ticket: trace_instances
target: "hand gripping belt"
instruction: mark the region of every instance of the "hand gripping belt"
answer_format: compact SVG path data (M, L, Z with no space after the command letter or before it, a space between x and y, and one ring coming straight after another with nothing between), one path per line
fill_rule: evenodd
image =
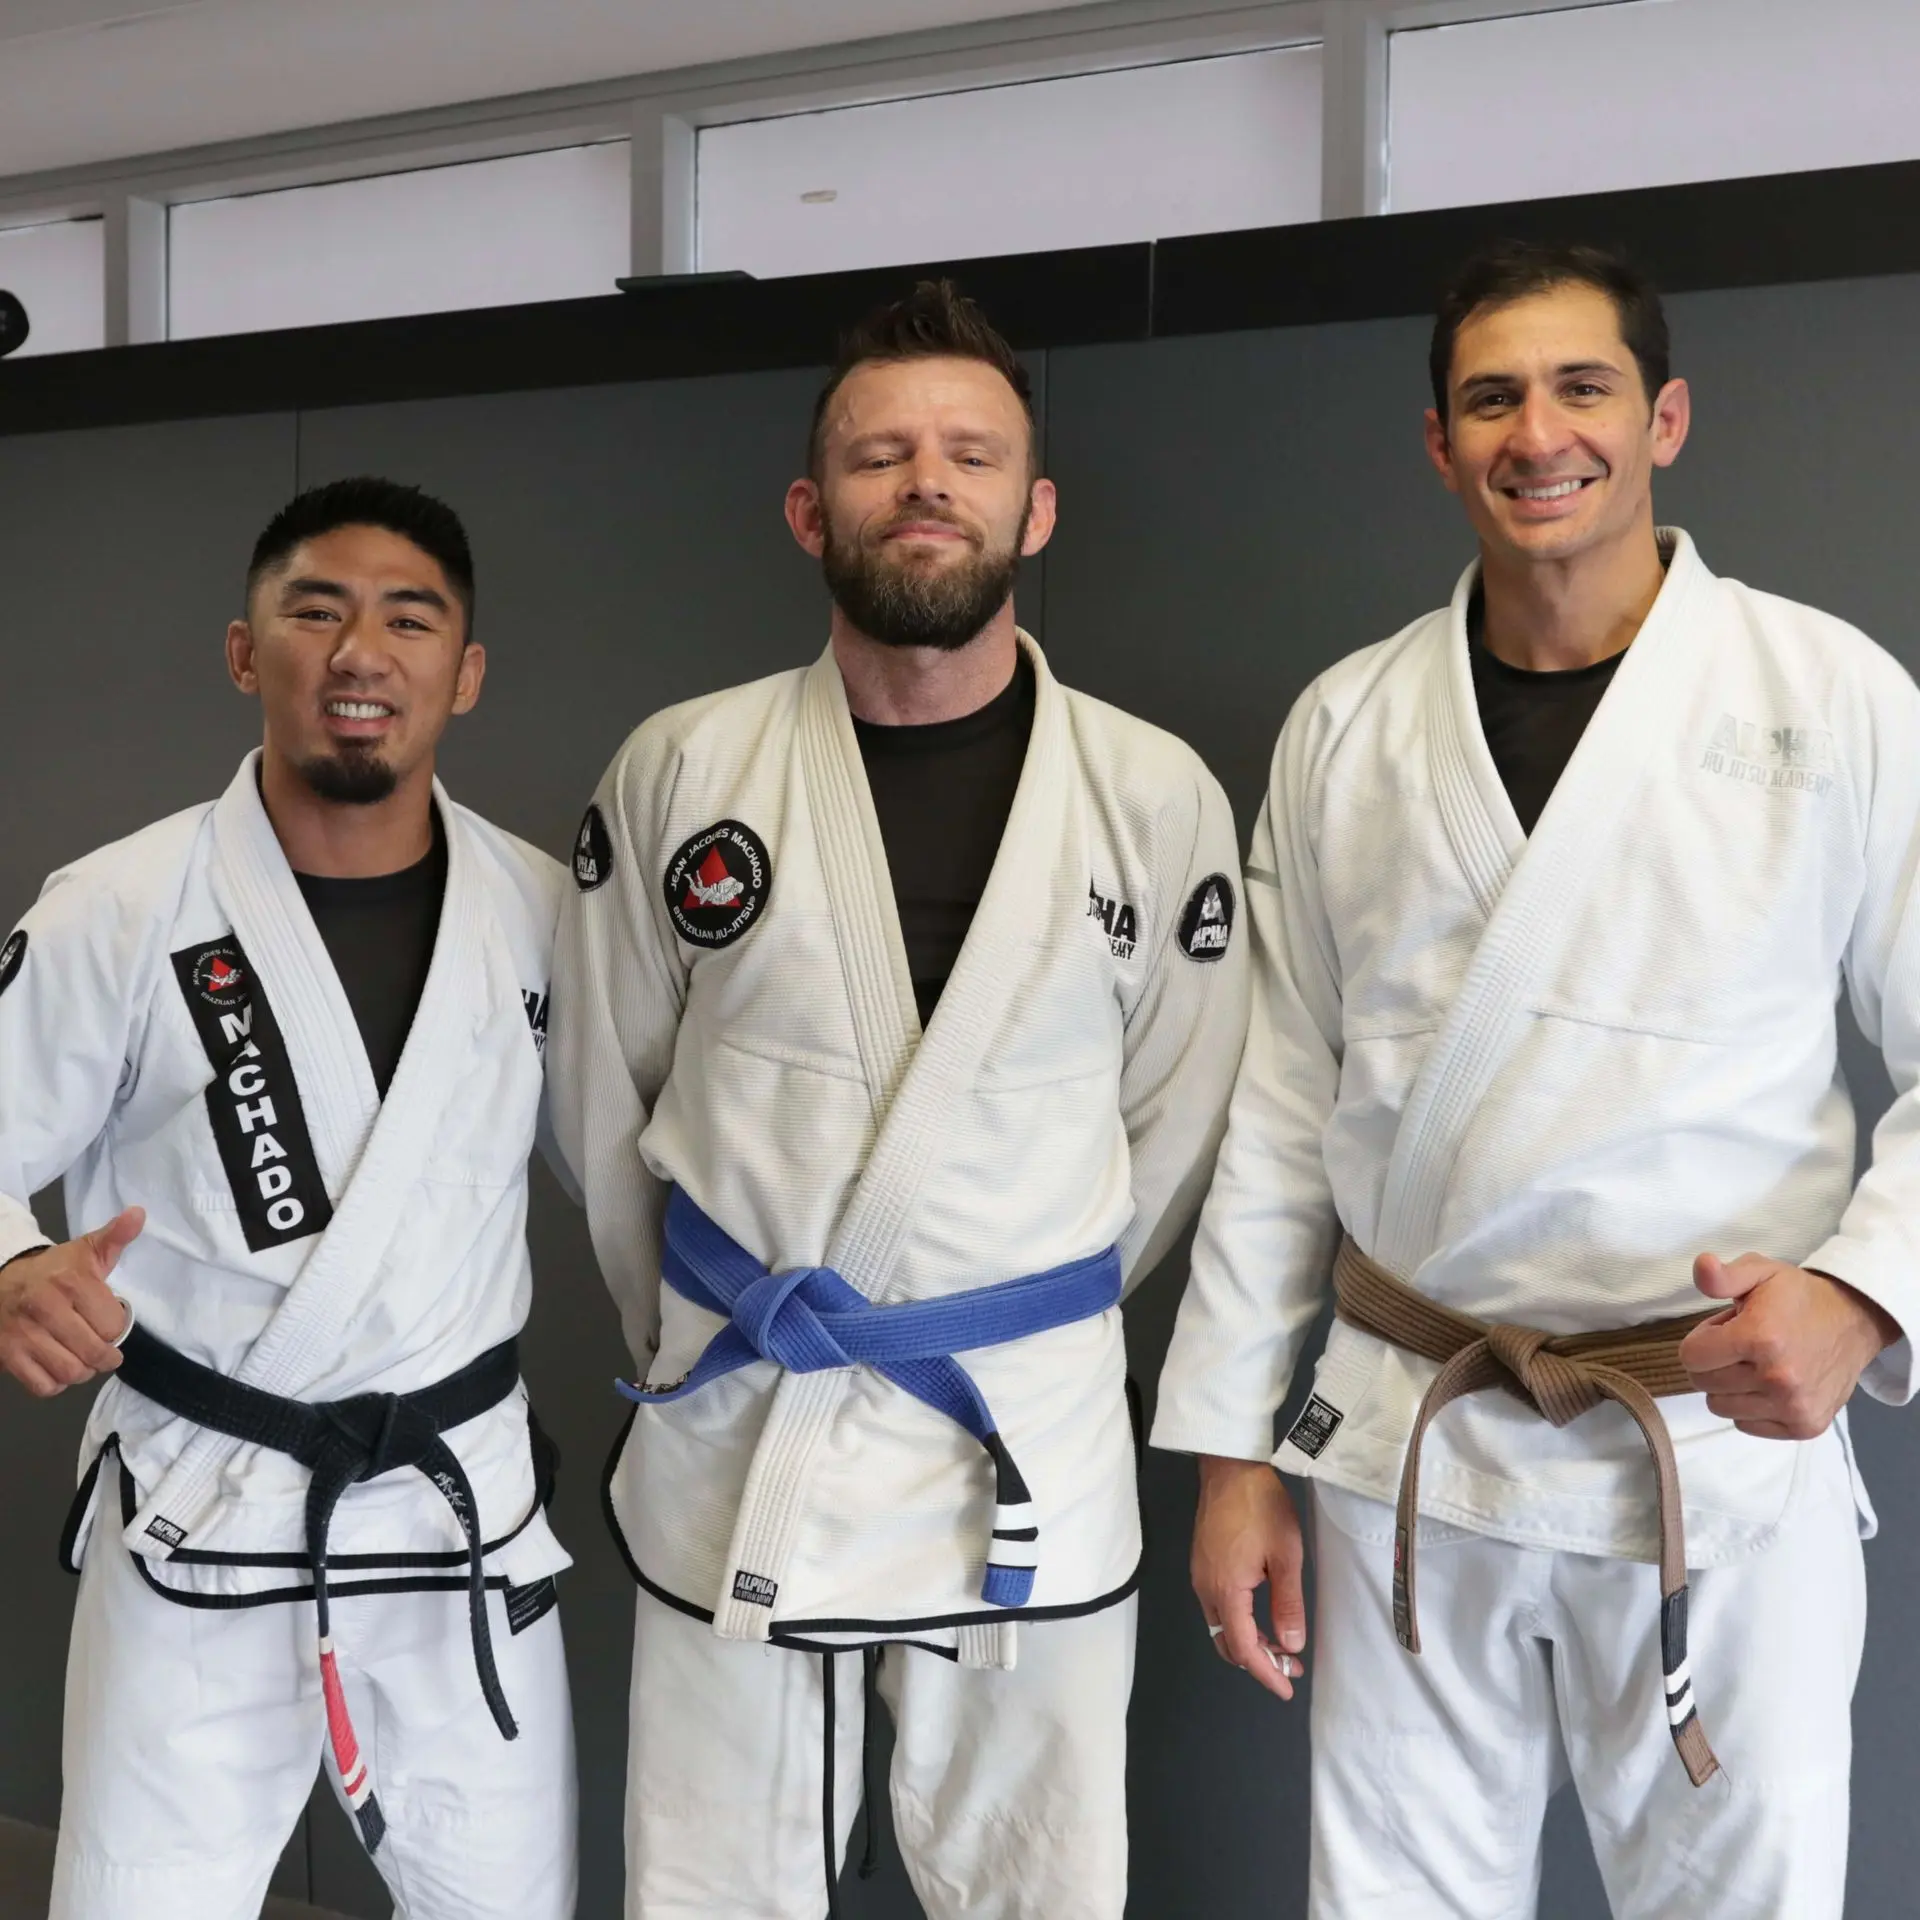
M1393 1576L1393 1606L1397 1638L1410 1653L1420 1652L1415 1588L1419 1472L1423 1438L1432 1420L1456 1398L1500 1385L1560 1428L1606 1399L1623 1407L1641 1430L1656 1473L1660 1535L1661 1635L1667 1713L1674 1742L1693 1786L1703 1786L1719 1767L1698 1720L1687 1657L1688 1590L1682 1504L1672 1441L1655 1399L1699 1391L1677 1357L1685 1334L1715 1316L1716 1310L1613 1330L1556 1336L1525 1326L1489 1323L1444 1306L1397 1278L1344 1237L1334 1270L1337 1313L1349 1325L1441 1365L1418 1409L1407 1448L1398 1497Z
M486 1610L483 1537L470 1480L441 1434L486 1412L513 1394L520 1380L516 1341L503 1342L442 1381L406 1395L367 1393L332 1402L303 1403L242 1384L185 1357L136 1324L123 1343L119 1379L182 1419L292 1457L311 1472L306 1505L306 1548L313 1579L323 1690L335 1761L369 1853L378 1850L386 1827L352 1728L331 1640L327 1565L329 1532L334 1511L348 1486L400 1468L414 1468L439 1488L466 1538L470 1631L481 1690L502 1736L514 1740L518 1732L498 1677Z
M1123 1278L1116 1248L1036 1274L937 1298L877 1306L830 1267L807 1267L771 1273L676 1186L666 1212L662 1278L688 1301L727 1318L682 1381L658 1389L618 1382L619 1392L642 1405L669 1404L754 1361L767 1360L799 1373L866 1365L957 1424L981 1443L995 1469L996 1507L981 1596L988 1605L1017 1608L1030 1602L1038 1561L1038 1529L1030 1493L979 1390L953 1356L1094 1317L1119 1303Z

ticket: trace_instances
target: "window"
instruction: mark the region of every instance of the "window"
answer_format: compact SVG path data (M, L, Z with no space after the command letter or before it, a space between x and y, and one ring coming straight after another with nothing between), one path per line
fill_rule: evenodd
M1182 62L710 127L698 135L697 170L699 265L707 270L740 268L764 276L1091 245L1318 219L1320 207L1320 48L1312 46Z
M104 225L100 219L63 221L21 228L0 229L0 286L14 293L27 309L31 333L15 357L98 348L104 344Z
M170 337L179 338L609 293L630 260L629 143L620 141L173 207L169 220L168 312Z
M1394 211L1502 201L1920 157L1920 115L1913 110L1920 64L1920 6L1900 0L1616 0L1615 4L1399 32L1390 41L1390 201Z

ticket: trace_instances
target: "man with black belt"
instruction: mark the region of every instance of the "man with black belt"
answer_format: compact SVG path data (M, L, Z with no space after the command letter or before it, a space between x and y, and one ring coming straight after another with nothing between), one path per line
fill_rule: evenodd
M1315 1481L1317 1603L1311 1911L1324 1918L1531 1915L1545 1799L1570 1771L1617 1915L1812 1920L1841 1913L1847 1843L1849 1707L1864 1631L1861 1538L1873 1525L1841 1411L1857 1383L1892 1402L1911 1396L1920 1271L1920 930L1910 904L1920 857L1920 692L1896 662L1840 621L1711 575L1686 534L1655 526L1652 477L1679 455L1690 417L1655 290L1620 259L1591 250L1505 246L1471 262L1445 298L1433 336L1429 453L1480 540L1450 606L1323 674L1286 721L1248 868L1256 979L1253 1025L1160 1396L1154 1443L1203 1455L1192 1577L1220 1653L1285 1699L1306 1645L1299 1522L1275 1466ZM1853 1111L1836 1064L1835 995L1843 984L1899 1095L1856 1186ZM1274 1453L1272 1426L1331 1271L1339 1316L1306 1407ZM1260 1585L1271 1585L1272 1636L1253 1613Z
M569 1704L553 1577L569 1563L544 1517L552 1469L520 1385L515 1342L529 1306L525 1168L540 1116L551 943L563 873L545 856L452 803L434 779L435 747L450 717L475 705L486 663L470 636L474 570L453 512L411 488L360 478L303 493L260 536L226 652L232 678L264 707L264 739L220 800L179 814L56 872L0 954L0 1365L42 1396L107 1375L87 1425L82 1482L63 1551L81 1578L69 1669L54 1920L253 1920L323 1758L405 1920L562 1920L573 1911L575 1798ZM60 1175L77 1239L50 1246L27 1202Z
M1054 488L1038 475L1024 372L972 304L930 283L853 334L817 405L808 473L787 496L793 533L822 562L833 601L830 646L813 665L656 714L623 747L583 822L555 972L555 1117L643 1378L610 1493L639 1594L629 1777L628 1914L654 1920L828 1912L859 1794L862 1711L838 1691L865 1666L896 1718L892 1808L911 1880L935 1920L1119 1920L1126 1897L1124 1752L1140 1542L1119 1297L1153 1266L1195 1204L1219 1131L1246 1015L1234 826L1219 787L1182 742L1060 685L1013 615L1015 569L1053 530Z

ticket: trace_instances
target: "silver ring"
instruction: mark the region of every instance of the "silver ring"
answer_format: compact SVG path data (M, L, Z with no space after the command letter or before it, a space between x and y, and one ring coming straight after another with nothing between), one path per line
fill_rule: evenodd
M109 1343L117 1349L121 1348L134 1328L136 1315L134 1306L130 1299L117 1295L113 1295L126 1310L126 1322L119 1334Z
M1214 1623L1209 1623L1207 1628L1210 1638L1217 1640L1225 1631L1224 1624Z

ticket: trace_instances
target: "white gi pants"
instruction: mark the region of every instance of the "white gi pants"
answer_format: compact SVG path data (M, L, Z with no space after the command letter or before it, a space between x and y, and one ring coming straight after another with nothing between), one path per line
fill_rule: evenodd
M64 1791L50 1920L257 1920L273 1869L307 1802L318 1764L332 1776L310 1601L217 1611L179 1606L147 1589L116 1526L94 1525L81 1579L69 1659L63 1753ZM333 1598L333 1635L350 1712L388 1829L374 1860L392 1892L398 1920L567 1920L574 1913L576 1797L569 1697L558 1609L513 1637L499 1592L488 1594L495 1657L520 1738L503 1741L478 1688L464 1592L436 1591Z
M1527 1548L1449 1529L1418 1548L1420 1656L1408 1655L1395 1640L1391 1605L1392 1509L1351 1497L1316 1502L1316 1657L1313 1683L1311 1916L1327 1920L1533 1920L1540 1896L1542 1818L1549 1795L1571 1775L1614 1915L1627 1920L1840 1920L1846 1874L1852 1698L1864 1633L1864 1575L1857 1520L1839 1439L1829 1435L1777 1543L1746 1561L1690 1573L1689 1659L1701 1725L1723 1769L1700 1790L1690 1785L1670 1739L1660 1666L1658 1570L1638 1562ZM1375 1521L1362 1540L1350 1519L1359 1510Z
M889 1791L895 1834L912 1885L930 1920L1117 1920L1126 1904L1125 1723L1133 1666L1137 1603L1132 1598L1088 1617L1019 1624L1017 1664L1011 1671L968 1670L937 1653L893 1643L882 1652L878 1686L897 1728ZM709 1626L642 1593L638 1596L627 1808L627 1920L819 1920L825 1911L823 1655L720 1640ZM835 1860L842 1861L861 1798L862 1654L857 1650L835 1654Z

